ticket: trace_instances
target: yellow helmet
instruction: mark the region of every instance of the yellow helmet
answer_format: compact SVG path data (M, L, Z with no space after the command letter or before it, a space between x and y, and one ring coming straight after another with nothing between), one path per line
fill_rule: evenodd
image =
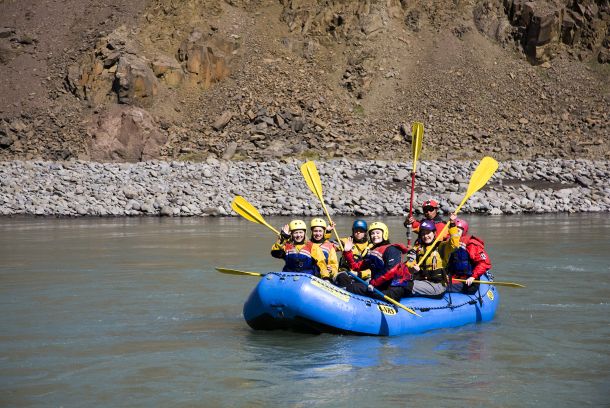
M319 227L326 229L327 225L327 224L324 219L320 218L316 218L312 219L310 224L310 228Z
M291 232L297 230L307 230L306 223L302 220L295 219L297 220L292 220L289 224L289 229Z
M368 230L369 236L371 231L376 230L381 230L382 232L382 236L384 241L387 241L389 238L389 231L387 225L381 222L374 222L369 225Z

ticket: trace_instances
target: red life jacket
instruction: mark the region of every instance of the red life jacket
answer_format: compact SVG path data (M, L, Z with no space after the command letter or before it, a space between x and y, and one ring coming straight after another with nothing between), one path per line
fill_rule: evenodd
M382 245L378 247L372 248L365 256L364 260L368 261L368 265L371 270L371 274L374 280L384 275L390 271L385 271L385 267L384 254L388 248L393 247L399 249L402 254L408 253L408 248L404 244L400 243L394 243L396 244L389 243L391 244ZM403 262L399 262L395 267Z

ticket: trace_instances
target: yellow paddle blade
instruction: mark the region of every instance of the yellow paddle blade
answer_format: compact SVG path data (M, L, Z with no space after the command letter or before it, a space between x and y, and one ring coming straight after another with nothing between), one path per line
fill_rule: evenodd
M503 286L517 288L525 288L526 286L517 283L507 282L486 281L475 280L472 282L476 283L487 284L497 286ZM454 278L451 280L462 282L466 282L466 280L464 279L460 279Z
M317 197L323 203L322 187L319 174L315 165L314 161L307 161L302 165L300 169L307 184L309 188Z
M416 164L422 148L424 129L423 123L419 122L414 122L412 126L412 149L413 165L412 172L415 173L416 169Z
M254 272L243 271L231 269L223 268L215 268L217 271L222 273L227 274L246 276L256 276L260 277L265 276L265 274Z
M498 167L498 162L490 157L484 157L479 164L473 173L466 193L462 201L453 213L457 214L458 213L469 197L470 197L477 191L483 187L495 172ZM445 235L445 231L449 228L449 223L446 223L443 229L436 237L432 244L428 246L426 251L418 263L421 267L421 263L425 260L436 245L440 238L440 237Z
M252 222L258 223L267 227L274 231L279 236L279 231L267 223L254 206L241 196L236 196L231 204L231 208L237 213L246 219Z
M471 177L467 191L465 196L462 201L458 207L454 212L457 213L461 208L468 198L483 187L493 175L498 168L498 162L492 158L487 156L483 158L475 170Z
M332 220L328 211L325 204L323 194L321 182L319 174L316 166L313 161L307 161L302 165L300 169L303 176L309 188L319 200L330 224L332 224ZM334 233L338 241L341 250L343 250L343 245L336 229L333 229Z

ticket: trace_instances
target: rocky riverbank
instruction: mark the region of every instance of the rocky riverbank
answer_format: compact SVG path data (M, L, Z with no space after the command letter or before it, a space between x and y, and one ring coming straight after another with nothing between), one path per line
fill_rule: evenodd
M57 162L25 161L0 162L0 215L81 216L235 216L229 205L235 195L242 195L265 215L318 215L322 213L319 203L306 186L299 170L300 161L243 162L221 161L210 157L207 162L199 163L153 161L137 163L103 163L76 161ZM496 215L505 214L567 212L610 212L610 170L608 161L572 160L505 161L485 187L470 198L461 212ZM317 163L323 186L325 199L330 213L349 215L403 215L408 207L410 180L410 164L381 161L350 161L342 159ZM437 198L445 212L454 209L464 197L471 175L478 162L421 162L418 166L416 186L416 204L428 197Z

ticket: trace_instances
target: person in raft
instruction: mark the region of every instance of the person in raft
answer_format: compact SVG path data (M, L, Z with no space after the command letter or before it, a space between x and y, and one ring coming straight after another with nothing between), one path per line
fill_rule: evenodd
M327 239L327 233L328 231L326 221L320 218L315 218L310 222L311 236L310 241L317 245L322 249L330 276L330 278L334 279L338 272L338 260L334 244Z
M478 280L481 276L490 270L492 266L489 256L485 249L484 241L480 238L474 236L468 235L469 225L465 220L460 219L456 219L455 223L458 229L460 236L460 248L453 252L449 259L447 270L450 278L466 279L466 282L450 281L449 290L452 292L462 292L468 294L474 294L478 289L479 284L472 281Z
M371 282L387 273L396 269L407 269L400 267L403 254L408 252L408 248L402 244L398 243L394 244L389 241L389 231L387 225L381 222L372 222L368 228L370 247L368 251L363 258L357 261L353 253L354 244L352 236L346 239L343 256L350 270L357 272L360 277L364 278L363 271L370 270ZM373 297L377 297L373 292L373 286L364 284L356 280L344 272L340 272L335 281L337 286L345 288L348 291L357 294ZM396 279L396 282L386 282L375 286L382 291L389 289L391 284L402 285L408 285L408 278L399 283L400 279Z
M367 233L368 226L365 220L357 219L352 223L352 233L350 237L352 239L353 245L352 251L355 261L359 261L364 258L369 249L370 246ZM350 269L345 258L341 257L339 264L339 268L342 270ZM332 230L336 227L333 221L326 230L326 238L330 240ZM365 280L370 278L370 270L366 271L362 271L362 276ZM348 237L340 239L344 247L345 247ZM341 248L335 241L335 250L340 250Z
M278 240L273 246L271 250L271 255L276 258L284 259L285 263L282 271L287 272L298 272L311 274L326 279L330 278L329 270L326 263L324 254L320 246L306 240L306 233L307 227L305 222L301 220L293 220L288 224L284 225L281 231Z
M439 214L439 203L435 200L429 199L424 201L422 207L424 217L421 221L417 221L414 216L411 216L405 220L404 224L405 228L411 227L413 232L418 233L421 223L426 220L431 220L435 223L436 227L437 234L441 233L445 226L445 223L442 219Z
M414 296L439 296L445 292L447 277L445 267L451 254L459 247L460 236L455 224L456 214L451 214L449 228L450 239L445 241L438 241L434 248L424 260L421 267L417 265L434 241L437 233L435 223L431 220L423 220L419 229L419 236L414 248L408 252L409 262L401 263L390 269L386 273L371 280L369 290L372 291L372 287L380 289L385 295L397 301L405 297Z

